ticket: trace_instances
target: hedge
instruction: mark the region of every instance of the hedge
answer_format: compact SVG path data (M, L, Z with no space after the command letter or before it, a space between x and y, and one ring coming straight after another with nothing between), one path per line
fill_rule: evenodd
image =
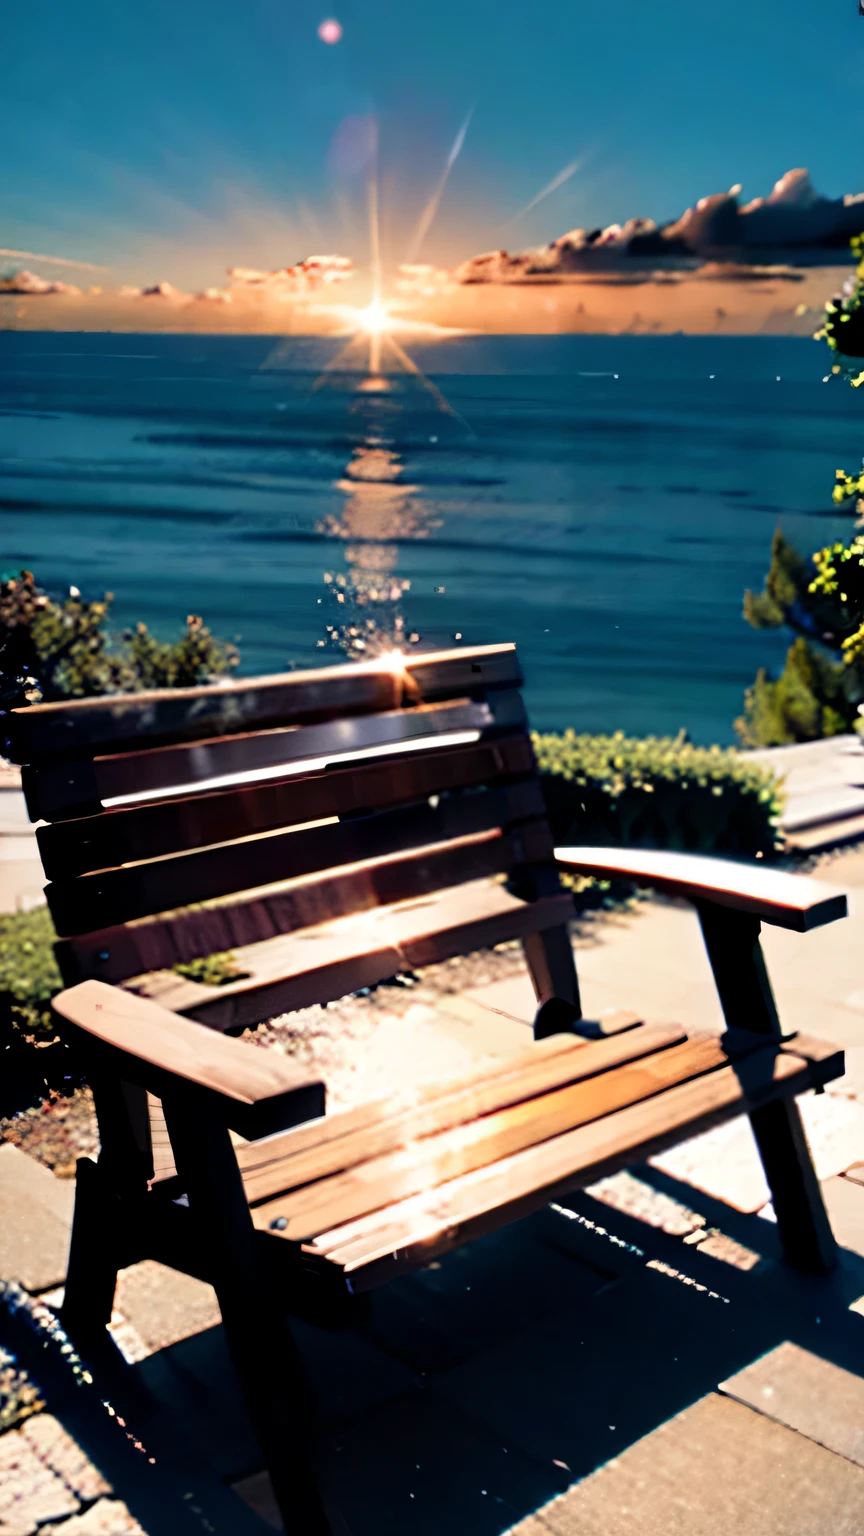
M578 734L571 730L561 734L535 734L533 738L553 834L558 845L570 842L593 846L629 846L768 859L780 852L779 820L781 811L778 782L772 775L734 750L694 747L683 733L674 738L629 738L620 733L604 736Z

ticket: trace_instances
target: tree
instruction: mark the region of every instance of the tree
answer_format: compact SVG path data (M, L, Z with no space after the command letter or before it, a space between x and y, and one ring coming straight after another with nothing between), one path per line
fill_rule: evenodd
M864 472L837 470L832 499L839 505L856 501L858 530L849 542L838 541L803 558L778 529L773 538L771 563L762 593L745 592L743 617L755 628L789 627L796 634L779 677L772 677L762 668L745 696L744 714L734 723L742 742L748 746L772 746L817 739L851 730L857 721L864 692ZM826 341L834 356L832 371L858 388L864 381L864 234L851 242L858 265L841 296L826 305L824 325L814 339Z

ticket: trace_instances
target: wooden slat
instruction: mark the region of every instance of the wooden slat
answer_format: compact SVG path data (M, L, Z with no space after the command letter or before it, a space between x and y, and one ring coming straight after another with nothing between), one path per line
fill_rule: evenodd
M424 1105L448 1095L509 1075L532 1062L550 1061L563 1055L569 1057L585 1048L587 1042L575 1035L560 1034L541 1041L533 1041L527 1050L503 1057L490 1058L458 1077L421 1081L402 1091L397 1090L383 1098L362 1103L236 1149L238 1164L244 1175L280 1162L282 1158L302 1154L376 1125L383 1119L400 1115L407 1109Z
M533 835L546 839L545 824L526 823L510 833L487 832L346 867L282 883L261 892L201 908L188 909L156 919L98 930L58 942L54 950L66 985L91 977L118 982L149 971L169 969L200 957L223 952L384 906L428 897L441 890L520 867L536 848Z
M424 1266L437 1256L543 1207L551 1201L610 1174L645 1161L670 1146L728 1120L754 1106L803 1092L813 1084L811 1065L793 1054L767 1047L747 1059L746 1088L734 1066L725 1067L554 1138L360 1220L320 1235L307 1248L309 1259L341 1271L356 1292L366 1291L406 1270Z
M172 741L191 740L396 708L402 703L432 702L501 687L520 687L523 678L513 645L461 649L406 657L403 671L388 663L354 664L235 681L217 686L159 690L15 709L6 717L6 755L12 762L29 764L139 745L154 746Z
M200 794L192 798L114 809L89 817L57 822L38 828L37 835L45 876L54 880L254 835L294 824L397 805L450 791L533 774L533 751L529 737L522 735L494 741L410 754L402 757L234 789Z
M846 894L839 888L802 876L729 860L651 850L583 847L556 848L556 858L562 866L604 878L632 878L670 894L684 897L696 903L708 902L748 912L773 925L805 932L847 915Z
M255 1137L323 1114L325 1093L323 1081L279 1054L226 1038L191 1021L172 1014L151 1001L95 980L60 993L51 1004L55 1013L82 1032L103 1061L108 1059L113 1074L143 1087L160 1099L186 1091L190 1112L208 1110L241 1134Z
M156 998L165 1006L222 1030L239 1029L287 1011L330 1001L415 967L418 953L432 952L437 960L521 937L524 933L560 924L573 914L572 899L566 894L525 903L499 885L475 881L454 891L443 892L417 903L373 912L233 951L238 965L249 977L222 987L206 987L165 972L129 980L129 987Z
M257 1206L252 1217L262 1230L270 1229L274 1220L287 1223L282 1230L287 1239L302 1241L486 1165L661 1093L666 1089L727 1065L729 1059L716 1037L693 1038L584 1081L578 1081L432 1135L303 1188L280 1195Z
M341 821L296 828L49 884L45 892L58 935L83 933L305 875L529 821L535 822L528 859L539 862L552 860L552 843L545 820L545 808L539 781L531 781L442 799L436 806L426 802Z
M161 1101L148 1093L148 1113L153 1161L153 1184L159 1183L175 1175L176 1169L165 1117Z
M420 1140L552 1092L568 1084L583 1083L624 1064L683 1043L686 1033L675 1026L641 1026L612 1038L588 1044L570 1037L566 1047L549 1055L537 1050L542 1042L504 1062L510 1068L492 1075L483 1069L473 1073L468 1083L441 1085L440 1093L426 1102L407 1105L397 1113L385 1111L374 1124L326 1139L301 1151L290 1152L292 1132L274 1139L282 1145L282 1156L274 1144L265 1163L260 1149L245 1148L240 1162L248 1201L255 1203L367 1163L403 1149L416 1147Z
M21 775L30 820L58 820L93 814L105 802L130 801L155 796L176 799L198 789L217 789L238 780L285 777L293 763L298 771L371 753L395 755L429 745L445 745L447 737L524 730L527 722L520 694L504 690L483 701L464 700L361 716L350 716L312 725L277 729L85 760L25 767Z

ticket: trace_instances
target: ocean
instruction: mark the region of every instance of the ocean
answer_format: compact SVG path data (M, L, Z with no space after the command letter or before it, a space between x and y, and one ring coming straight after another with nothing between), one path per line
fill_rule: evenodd
M112 622L118 629L142 619L161 637L176 633L187 613L199 613L218 635L237 640L246 675L339 660L338 641L375 635L418 647L515 641L525 668L531 720L537 728L661 734L686 729L697 742L730 744L746 687L760 667L781 665L788 635L750 630L741 615L744 588L761 586L777 525L805 552L850 532L852 519L831 505L834 470L858 466L864 442L862 401L828 373L827 351L811 341L783 337L601 336L457 336L415 344L401 337L416 368L378 378L341 371L338 341L307 338L0 332L0 567L6 575L27 566L53 594L75 585L89 598L113 592Z

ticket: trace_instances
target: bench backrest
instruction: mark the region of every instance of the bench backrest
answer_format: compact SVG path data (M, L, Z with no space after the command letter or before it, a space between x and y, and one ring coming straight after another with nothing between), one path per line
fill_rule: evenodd
M522 678L514 646L506 645L406 656L189 689L130 694L20 708L7 714L7 754L21 765L30 819L45 822L37 834L48 883L46 896L59 937L58 958L66 985L93 977L116 982L347 914L497 874L508 875L519 893L532 900L559 889L520 687Z

